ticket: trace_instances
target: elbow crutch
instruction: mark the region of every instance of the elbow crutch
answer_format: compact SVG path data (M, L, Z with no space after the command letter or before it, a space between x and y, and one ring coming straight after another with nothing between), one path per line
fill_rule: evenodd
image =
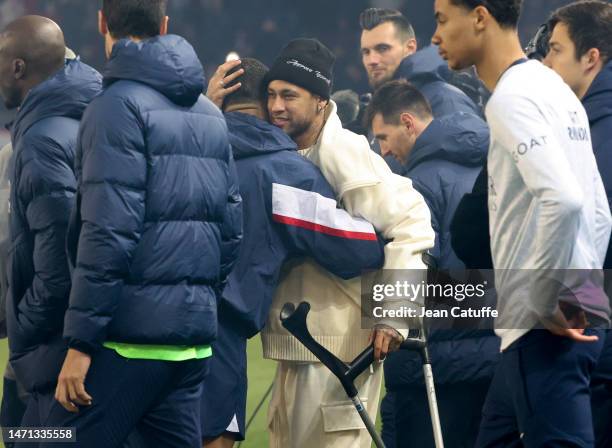
M302 301L296 309L292 303L286 303L281 311L280 318L283 326L293 335L327 367L339 380L348 396L351 400L364 423L375 444L379 448L385 448L384 444L358 395L354 382L355 378L374 362L373 346L369 346L350 363L346 364L322 346L313 338L308 329L306 320L310 309L310 304ZM434 382L429 354L424 332L420 331L420 337L407 339L401 344L401 349L420 352L423 363L423 369L436 448L443 448L443 439L436 398Z

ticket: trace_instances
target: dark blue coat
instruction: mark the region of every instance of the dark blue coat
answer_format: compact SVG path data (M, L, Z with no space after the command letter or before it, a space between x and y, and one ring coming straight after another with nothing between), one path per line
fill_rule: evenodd
M436 46L430 45L407 57L402 61L395 75L396 77L408 80L425 96L431 105L434 117L438 117L459 112L464 112L482 116L482 110L461 90L446 81L450 74L447 64L439 55Z
M463 270L465 266L453 251L450 238L450 225L457 206L463 196L470 191L486 159L489 145L489 128L483 120L473 114L459 113L435 119L418 138L405 166L405 175L411 179L415 188L422 194L431 211L432 226L436 235L435 245L431 252L436 259L440 270ZM429 339L430 350L436 382L444 384L490 378L499 353L499 340L491 330L469 331L444 330L431 332ZM386 385L395 388L422 382L422 372L421 361L414 353L401 351L390 354L385 364Z
M601 175L609 202L612 209L612 61L607 64L594 80L583 99L583 103L589 119L594 153L597 161L599 171ZM605 377L609 382L612 377L612 333L608 331L605 345L601 356L599 365L594 375L596 377ZM612 269L612 243L608 248L604 269Z
M9 290L7 308L11 362L19 380L28 390L41 389L54 384L64 358L65 345L61 339L64 314L68 305L70 286L70 275L65 249L66 230L75 199L76 183L74 171L74 161L79 122L86 107L101 90L102 80L98 72L78 60L66 61L66 67L30 91L19 110L12 129L12 141L14 149L14 162L12 176L10 224L11 242L9 265Z
M598 75L594 80L583 99L583 104L586 110L590 124L593 148L598 166L605 188L609 203L612 208L612 62L609 62ZM612 269L612 245L609 245L606 260L604 264L604 269Z
M229 277L227 286L224 291L220 313L225 313L225 322L231 321L244 336L250 337L260 331L266 321L283 262L291 257L302 256L311 257L327 270L345 279L360 275L362 270L381 268L384 261L383 244L380 239L367 240L326 233L324 229L311 226L305 221L292 223L275 213L273 202L279 200L273 189L273 184L290 187L301 190L301 203L295 203L306 210L308 200L315 204L321 201L320 195L333 201L335 194L317 167L298 154L296 145L282 130L252 116L236 112L225 114L240 181L240 190L244 206L244 236L237 263ZM336 214L347 214L339 210Z
M141 344L190 345L208 344L216 337L217 317L217 294L234 262L241 234L241 209L225 121L219 110L201 94L205 86L202 66L191 46L182 37L167 35L136 42L125 39L116 43L104 71L104 91L87 109L81 125L76 162L79 195L69 243L71 258L75 264L69 310L66 315L64 335L71 346L85 352L93 351L106 341ZM78 236L78 247L73 236Z

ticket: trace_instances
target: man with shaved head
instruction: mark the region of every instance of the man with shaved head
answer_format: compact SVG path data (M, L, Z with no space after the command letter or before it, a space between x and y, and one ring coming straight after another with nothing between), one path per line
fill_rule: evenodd
M11 130L11 137L14 150L11 180L9 228L12 245L8 265L9 290L7 297L7 322L11 364L15 371L17 381L27 389L30 395L22 425L35 426L42 424L41 415L52 400L57 377L66 351L62 336L64 315L67 308L71 281L65 245L69 217L75 202L76 181L73 167L79 123L85 108L101 89L101 77L94 69L75 59L65 59L66 50L63 33L55 22L41 16L24 16L9 24L0 35L0 93L8 109L19 108Z

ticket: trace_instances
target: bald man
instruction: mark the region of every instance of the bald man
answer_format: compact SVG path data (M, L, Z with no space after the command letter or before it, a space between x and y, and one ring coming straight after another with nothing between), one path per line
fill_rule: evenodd
M77 136L80 119L87 105L101 91L101 77L95 70L76 59L65 59L66 49L62 31L54 21L38 16L24 16L10 23L0 35L0 93L7 108L19 108L10 134L14 150L11 180L9 229L12 246L8 264L7 324L11 364L18 380L30 394L22 426L37 426L44 423L41 419L53 401L54 390L66 349L62 338L63 322L70 290L70 276L65 246L69 215L75 202L76 181L73 169Z

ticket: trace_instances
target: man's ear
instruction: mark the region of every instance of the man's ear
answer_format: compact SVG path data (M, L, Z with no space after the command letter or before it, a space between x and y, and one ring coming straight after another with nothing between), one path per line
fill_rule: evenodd
M581 59L587 70L590 71L598 65L601 61L601 54L598 48L592 48L583 55Z
M168 30L169 16L164 16L160 28L160 35L163 36L167 34L168 32Z
M324 99L318 96L317 97L317 113L320 113L325 110L328 105L329 105L329 100Z
M404 112L400 114L400 121L403 126L408 130L414 129L414 116L408 112Z
M100 9L98 12L98 29L99 33L103 36L107 35L109 32L107 22L102 11Z
M17 59L13 60L13 75L16 80L21 80L25 78L27 70L27 66L25 61L22 59Z
M415 38L409 38L404 44L404 49L406 56L412 55L413 54L418 50L418 46L417 41Z
M477 6L471 13L474 19L474 27L476 31L481 32L485 29L487 25L490 21L491 17L490 13L486 7L482 6Z

